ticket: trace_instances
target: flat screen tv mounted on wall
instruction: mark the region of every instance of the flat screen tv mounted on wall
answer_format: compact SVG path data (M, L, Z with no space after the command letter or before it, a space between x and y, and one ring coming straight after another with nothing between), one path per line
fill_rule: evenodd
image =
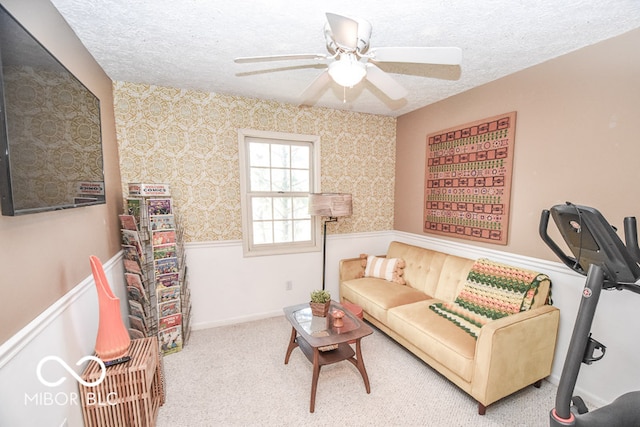
M4 7L0 6L0 140L0 190L2 214L10 216L71 208L105 203L105 196L99 99L89 90L25 29Z

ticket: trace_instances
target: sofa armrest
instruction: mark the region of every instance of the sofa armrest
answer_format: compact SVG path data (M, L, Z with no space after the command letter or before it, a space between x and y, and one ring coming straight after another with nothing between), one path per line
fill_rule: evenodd
M354 279L359 277L364 270L361 264L361 260L359 257L357 258L342 259L339 264L339 282L341 283L344 281Z
M475 367L473 375L471 395L482 404L486 406L512 393L548 376L551 372L555 349L559 322L559 310L555 307L547 305L490 322L481 328L476 344Z
M361 274L364 273L364 268L362 265L362 260L359 256L358 258L352 258L344 259L340 260L339 267L339 282L341 283L344 281L353 279L361 277ZM376 255L377 257L382 258L386 258L386 255Z

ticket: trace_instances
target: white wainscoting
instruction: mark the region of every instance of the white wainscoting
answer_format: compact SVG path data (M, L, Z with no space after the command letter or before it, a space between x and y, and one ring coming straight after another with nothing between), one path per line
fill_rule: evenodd
M38 364L45 357L52 355L60 358L79 375L86 365L74 366L81 357L93 354L98 324L98 301L94 278L90 275L0 347L0 426L83 426L83 418L76 380L55 361L49 361L42 365L41 375L47 381L54 382L63 377L68 377L63 383L56 387L49 387L40 382L37 375ZM115 294L122 301L121 310L125 319L128 311L125 291L122 259L120 254L103 263L105 274Z
M63 402L77 392L76 381L65 371L50 361L42 373L48 378L68 377L67 381L55 389L49 389L40 383L36 375L37 364L44 356L57 355L72 366L80 358L93 352L98 318L98 303L91 275L0 347L0 425L61 425L66 419L69 426L83 424L79 403ZM283 307L308 300L310 291L321 287L322 252L301 254L243 258L241 241L186 244L186 249L192 304L192 325L194 330L281 315ZM385 254L390 241L396 240L474 259L482 257L547 273L552 278L554 305L561 310L561 323L555 361L550 381L558 383L581 297L585 279L561 264L479 247L462 242L442 240L431 236L389 231L383 232L329 235L327 241L326 288L338 297L338 261L343 258L357 257L360 253ZM626 292L603 292L592 328L593 336L609 348L602 361L581 368L575 393L598 406L608 403L624 392L640 389L640 366L637 362L640 346L636 325L640 296ZM116 295L122 300L126 299L121 254L104 263L105 273ZM37 393L46 393L59 400L47 405L46 397ZM37 404L35 395L45 399ZM287 291L287 282L291 282L292 289ZM122 312L126 315L126 303Z
M257 257L243 257L241 241L185 244L189 282L192 294L192 326L194 330L282 315L284 307L308 301L310 292L322 287L322 252L317 252ZM338 263L340 259L355 256L365 252L384 254L393 235L391 232L328 235L326 251L326 287L337 300L338 292ZM286 289L290 281L292 290Z

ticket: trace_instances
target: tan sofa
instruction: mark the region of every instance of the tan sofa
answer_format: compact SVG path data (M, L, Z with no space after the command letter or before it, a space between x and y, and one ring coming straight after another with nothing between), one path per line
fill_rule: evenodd
M529 385L540 386L542 380L550 374L555 349L559 319L559 310L548 304L551 283L548 279L541 282L530 309L491 321L481 327L477 339L446 318L428 308L435 302L453 302L466 282L475 260L468 259L398 242L391 242L386 258L399 258L405 261L403 277L406 284L399 284L379 278L362 277L363 269L360 257L340 261L340 300L361 305L365 319L398 342L475 399L478 403L479 414L483 415L488 405Z

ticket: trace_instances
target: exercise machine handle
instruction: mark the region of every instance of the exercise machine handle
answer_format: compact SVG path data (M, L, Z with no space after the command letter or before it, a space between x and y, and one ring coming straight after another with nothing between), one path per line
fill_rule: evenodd
M637 228L636 217L624 217L624 223L625 245L628 251L637 263L640 262L640 248L638 244Z
M568 256L550 237L547 232L550 214L550 210L544 209L541 213L541 217L539 227L539 234L542 239L549 247L560 259L563 263L573 270L582 275L587 275L587 273L578 262L575 258Z

